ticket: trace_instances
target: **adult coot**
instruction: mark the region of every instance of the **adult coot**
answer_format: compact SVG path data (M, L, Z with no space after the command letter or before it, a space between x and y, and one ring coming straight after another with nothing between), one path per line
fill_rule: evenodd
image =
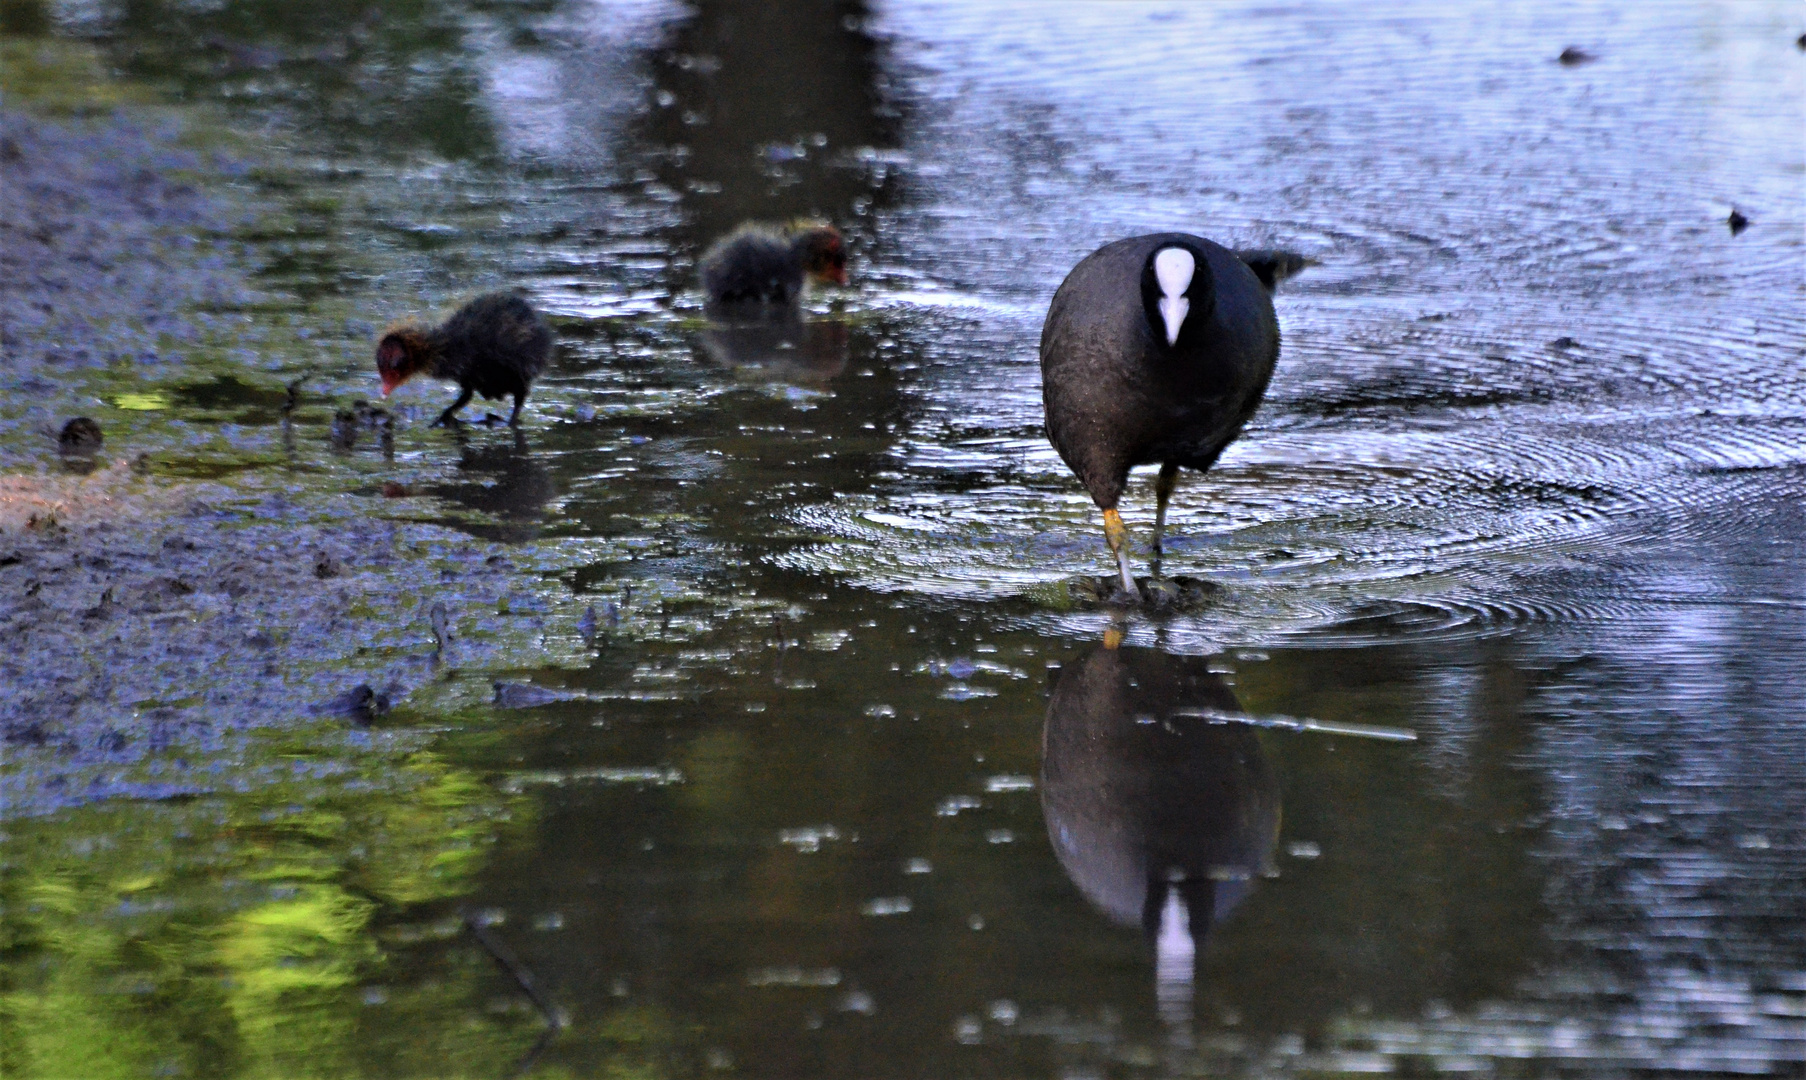
M715 242L700 259L699 270L709 314L734 319L755 318L791 318L797 316L805 280L844 285L846 281L846 249L841 233L831 225L800 221L778 231L758 224L747 224Z
M493 293L474 297L437 328L408 323L390 328L379 341L376 358L385 397L409 378L422 373L457 382L461 395L435 420L435 426L453 424L457 413L476 393L491 401L511 394L515 402L508 423L516 424L530 385L544 368L554 339L536 311L525 300L509 294Z
M1276 363L1280 337L1270 293L1277 281L1301 269L1309 260L1280 251L1248 252L1245 258L1209 240L1183 233L1160 233L1111 242L1079 262L1056 291L1042 332L1040 351L1048 438L1103 511L1105 534L1128 594L1139 595L1129 565L1126 529L1116 509L1132 466L1159 463L1153 550L1158 559L1166 509L1180 467L1206 471L1258 407Z

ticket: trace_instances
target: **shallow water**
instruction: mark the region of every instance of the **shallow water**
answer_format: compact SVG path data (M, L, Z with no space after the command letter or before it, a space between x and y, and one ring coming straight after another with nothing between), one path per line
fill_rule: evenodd
M55 7L59 34L91 38L129 76L221 108L282 158L233 182L288 214L243 232L261 301L220 305L241 339L167 363L97 369L73 390L164 476L238 484L249 507L280 491L312 519L442 523L511 549L520 592L456 598L479 643L367 732L330 718L275 716L227 743L159 745L130 768L183 773L180 800L35 799L29 756L7 833L9 1059L26 1075L693 1075L1262 1075L1292 1071L1573 1075L1806 1073L1806 233L1798 9L1781 4L1356 10L1338 6L698 4L383 11ZM1184 613L1127 619L1124 649L1102 646L1113 619L1067 586L1107 567L1094 509L1042 438L1035 345L1047 298L1071 263L1108 238L1165 227L1300 251L1322 261L1280 291L1284 352L1264 408L1211 474L1181 481L1166 569L1216 586ZM409 386L393 447L328 445L332 406L375 392L368 335L389 317L518 284L555 317L562 347L519 432L427 430L444 390ZM690 282L694 253L735 221L809 214L840 221L853 241L855 287L817 300L808 334L785 342L707 329ZM567 1027L544 1042L545 1019L463 921L512 951ZM1212 722L1235 711L1413 733L1414 741ZM0 407L9 461L39 453L33 404ZM306 370L309 396L284 444L281 386ZM420 665L377 642L364 673L373 683ZM1137 483L1125 510L1145 537L1152 485Z

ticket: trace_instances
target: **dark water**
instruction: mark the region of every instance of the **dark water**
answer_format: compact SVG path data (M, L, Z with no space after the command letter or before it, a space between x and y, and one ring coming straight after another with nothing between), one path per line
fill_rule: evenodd
M454 679L421 686L371 733L282 721L218 757L219 786L185 802L100 802L8 822L8 1052L26 1075L584 1075L925 1076L1806 1074L1806 175L1800 9L1779 3L1509 8L851 3L550 4L52 7L57 33L93 39L125 74L227 110L292 163L240 182L293 208L286 226L252 238L274 306L251 314L246 349L181 373L131 422L163 471L321 495L322 512L441 523L516 546L520 595L464 621L497 642ZM1112 625L1065 584L1108 567L1093 508L1042 438L1035 344L1048 296L1070 265L1106 239L1165 227L1302 251L1322 262L1281 291L1284 352L1263 411L1210 475L1180 483L1167 568L1218 586L1196 611ZM555 317L563 346L519 433L427 431L443 391L409 387L393 454L328 448L326 407L304 414L298 456L280 469L273 391L307 368L322 395L371 394L368 325L482 288L521 284ZM854 288L818 299L807 331L787 338L706 328L691 284L694 253L736 221L812 214L842 223L854 246ZM569 1027L543 1044L544 1018L460 921L470 913L513 953ZM1337 726L1411 731L1408 742L1321 730ZM1151 484L1125 507L1145 537Z

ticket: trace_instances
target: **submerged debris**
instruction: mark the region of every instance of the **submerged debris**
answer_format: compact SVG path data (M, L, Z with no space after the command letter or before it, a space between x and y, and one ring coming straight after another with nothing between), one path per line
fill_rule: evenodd
M384 447L392 446L393 417L386 409L369 405L366 401L357 400L350 409L340 409L336 411L330 432L330 442L336 449L349 450L354 448L360 432L364 430L380 431Z
M347 717L360 724L370 724L376 717L388 712L392 706L390 694L376 692L368 683L357 686L319 705L315 710L318 715Z
M1161 612L1182 612L1204 607L1222 593L1222 586L1212 581L1186 576L1137 579L1138 596L1132 597L1124 593L1116 576L1112 575L1097 577L1087 575L1069 579L1064 583L1067 599L1081 607L1140 608Z
M581 696L570 692L558 691L523 683L510 683L498 681L493 684L495 706L512 709L529 708L566 701L573 700Z
M101 449L104 439L100 425L93 419L86 417L76 417L64 424L57 437L59 452L68 455L93 455Z
M454 639L447 609L444 604L435 602L431 607L429 617L435 641L435 659L442 657L448 647Z

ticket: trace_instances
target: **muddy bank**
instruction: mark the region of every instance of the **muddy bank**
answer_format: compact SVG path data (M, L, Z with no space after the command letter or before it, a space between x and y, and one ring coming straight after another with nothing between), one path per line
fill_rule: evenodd
M11 764L4 785L9 807L46 807L116 795L162 796L209 791L221 778L216 770L194 775L172 750L218 753L245 728L305 719L333 719L365 725L425 684L455 678L459 663L493 650L463 641L462 627L479 606L493 612L516 574L515 564L497 549L455 541L437 528L356 522L330 528L289 520L295 512L277 496L250 515L209 502L205 489L147 485L117 466L80 480L8 477L0 485L0 501L39 507L23 526L13 522L0 537L0 641L0 729ZM445 606L451 639L442 645L432 625L432 607Z
M49 119L11 112L0 119L0 280L0 379L17 404L6 423L16 434L35 435L41 452L13 462L0 477L0 731L8 760L0 794L14 813L119 795L162 796L200 792L240 781L216 768L190 772L184 752L210 758L230 749L235 732L304 718L360 725L405 702L421 684L455 681L459 663L507 647L518 662L531 663L506 632L462 640L473 609L539 619L544 603L508 599L523 577L503 550L435 526L375 521L298 506L278 483L261 496L220 485L155 476L127 429L114 424L98 454L74 459L57 453L55 431L96 402L82 396L82 369L179 365L185 345L209 333L220 314L258 301L247 268L219 238L259 211L210 194L207 180L243 172L245 162L180 147L181 125L120 113L97 119ZM454 640L442 645L431 627L433 606L443 605Z

